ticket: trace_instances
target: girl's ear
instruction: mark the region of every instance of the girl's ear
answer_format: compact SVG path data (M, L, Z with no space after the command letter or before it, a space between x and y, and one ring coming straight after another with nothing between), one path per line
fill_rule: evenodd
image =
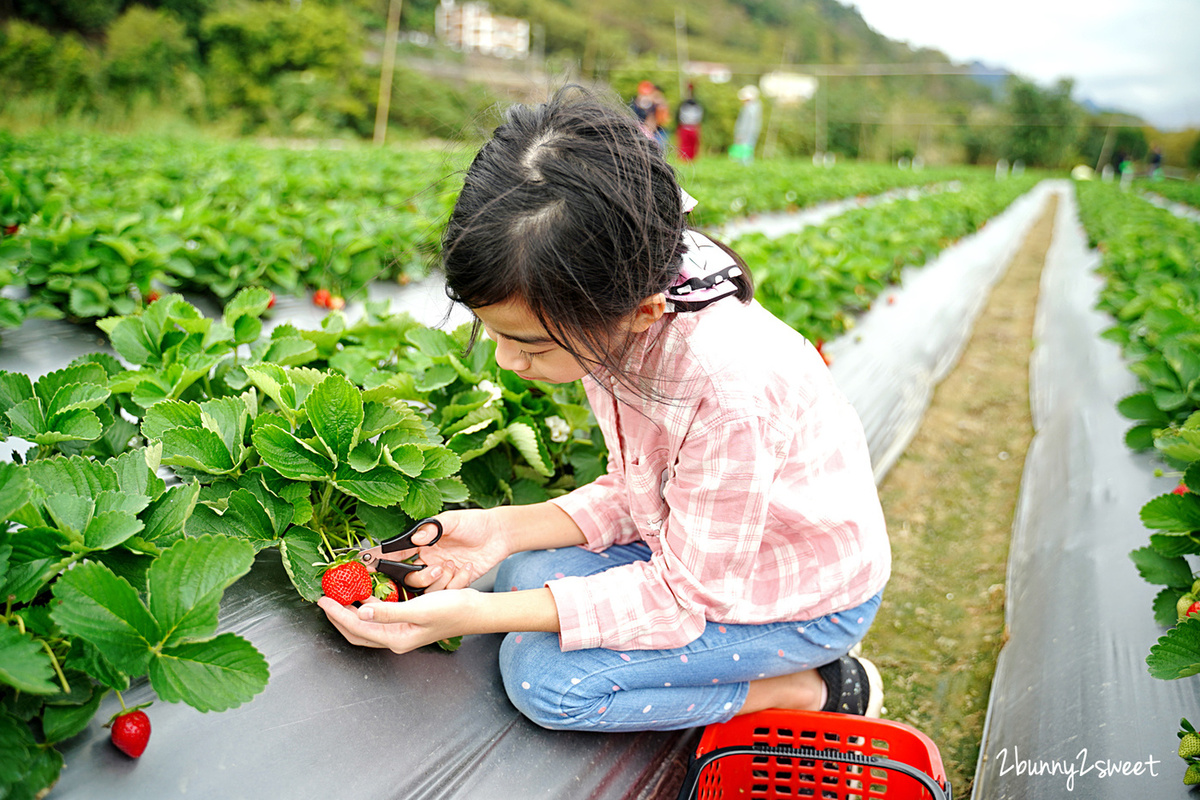
M633 315L630 327L631 333L640 333L646 330L661 318L665 312L666 308L665 293L658 293L644 299L639 305Z

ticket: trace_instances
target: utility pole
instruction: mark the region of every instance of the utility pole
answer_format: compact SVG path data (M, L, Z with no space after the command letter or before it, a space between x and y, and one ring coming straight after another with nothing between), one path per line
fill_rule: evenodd
M677 7L675 17L676 40L680 103L686 96L688 53L688 45L686 27L686 11L683 5Z
M381 74L373 141L375 145L382 146L385 142L387 130L395 60L402 0L390 0L382 62Z

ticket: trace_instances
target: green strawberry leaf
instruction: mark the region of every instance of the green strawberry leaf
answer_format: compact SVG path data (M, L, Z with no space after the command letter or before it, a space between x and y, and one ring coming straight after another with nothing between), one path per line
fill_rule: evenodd
M463 464L459 456L445 447L437 446L425 449L423 453L424 464L419 477L428 480L437 480L450 477L457 473Z
M94 514L83 531L84 546L91 550L107 550L117 546L143 530L144 523L131 513L123 511L109 511Z
M152 502L142 517L144 528L140 537L147 542L168 546L182 533L186 522L195 508L200 489L200 483L192 482L171 487L156 500Z
M1165 432L1155 438L1154 447L1168 457L1189 462L1200 460L1200 430L1183 428Z
M132 364L142 366L150 364L152 360L156 361L159 353L158 344L147 331L143 319L136 317L124 317L122 318L108 318L100 321L97 325L109 334L110 342L119 355Z
M95 502L92 498L71 494L55 494L47 497L43 506L57 527L66 532L78 535L88 526L95 511Z
M72 441L91 441L100 437L103 433L103 426L98 416L93 411L85 409L77 409L61 413L49 420L45 432L32 436L31 441L43 446Z
M56 602L50 616L66 634L77 636L93 644L105 658L122 671L132 675L143 674L153 649L161 639L156 621L141 601L136 590L125 580L117 576L106 566L93 562L79 564L67 571L55 582L53 591Z
M407 419L413 415L412 411L406 407L385 402L366 401L362 404L364 417L361 426L360 440L364 440L372 438L383 432L399 426Z
M409 480L399 472L386 467L377 467L365 472L360 472L347 464L338 468L333 484L339 490L373 506L390 506L401 502L409 493Z
M34 483L44 495L60 493L73 494L90 498L103 491L115 491L120 489L117 475L114 469L95 460L79 456L35 460L28 465L29 474Z
M319 534L305 527L293 526L281 540L279 547L285 570L300 596L311 602L316 602L323 594L321 583L324 567L314 565L326 560L320 549L321 542Z
M1156 644L1152 646L1146 660L1151 675L1156 678L1168 680L1178 679L1200 674L1200 618L1192 617L1181 623L1161 637Z
M1181 556L1168 558L1151 547L1144 547L1129 553L1142 578L1150 583L1181 588L1190 588L1194 579L1191 568L1186 559Z
M3 461L0 465L0 520L8 518L32 499L33 484L26 469L18 464Z
M436 515L443 507L441 492L437 484L432 481L418 479L410 482L408 494L400 503L401 509L414 520Z
M1177 604L1186 592L1181 589L1168 586L1160 591L1156 596L1153 602L1154 617L1157 624L1165 628L1173 627L1178 621Z
M460 347L450 335L438 329L423 327L417 327L408 331L405 338L425 355L434 358L448 355L461 351Z
M252 440L260 456L265 463L285 478L308 481L327 479L334 474L334 464L328 456L319 452L292 434L276 426L268 425L254 431Z
M159 443L150 447L139 448L126 452L106 463L116 472L120 492L130 496L144 496L149 501L160 497L166 489L165 483L157 474L157 468L161 461L162 444Z
M51 694L59 690L51 660L47 652L29 632L22 633L13 625L0 626L0 682L9 685L17 690L34 694Z
M202 423L200 406L195 403L186 402L175 400L164 400L152 405L148 410L142 424L142 433L148 440L161 439L165 431L176 427L193 428L200 428Z
M83 404L78 407L93 408L107 396L108 377L103 367L94 363L82 362L46 374L39 378L33 388L36 395L40 398L48 416L58 411L64 411L71 407L73 397L78 390L77 401ZM71 388L89 385L102 390L103 396L95 403L89 391ZM56 397L62 394L64 389L68 390L56 407Z
M343 377L335 374L330 374L313 389L305 403L305 408L316 435L324 445L336 465L344 464L351 450L357 445L364 418L363 402L359 390Z
M1152 499L1143 506L1140 512L1140 518L1145 526L1153 530L1181 533L1200 530L1200 499L1190 495L1165 494Z
M25 721L11 714L6 710L0 708L0 777L0 789L5 790L5 797L9 796L9 786L19 785L26 780L33 765L34 754L40 749ZM26 792L27 796L33 796L34 792Z
M1150 539L1151 546L1158 552L1167 557L1172 557L1186 555L1200 555L1200 537L1190 533L1160 533L1158 534L1151 534Z
M42 724L45 741L50 744L59 742L81 733L88 725L95 715L106 692L102 690L95 690L89 687L88 699L83 703L71 705L47 705L43 711Z
M5 412L11 423L12 432L16 435L31 441L46 430L46 422L40 399L33 397L14 405Z
M422 392L430 392L449 385L458 379L458 375L452 366L445 364L439 364L429 368L416 378L415 387Z
M233 633L223 633L212 639L165 648L149 665L150 682L158 696L166 702L184 702L202 712L227 710L241 705L263 690L268 682L269 670L266 660L252 644Z
M421 446L414 444L403 444L389 450L384 448L383 454L386 462L395 469L410 477L420 477L425 465L425 456Z
M90 410L101 404L110 396L108 388L92 384L74 383L62 387L46 405L46 416L52 419L56 415L69 411L81 409Z
M469 499L470 495L466 485L462 480L456 477L444 478L435 480L434 482L440 492L443 503L464 503Z
M255 396L251 394L240 397L230 397L213 400L200 404L202 427L215 433L220 437L234 463L240 463L245 458L245 449L244 440L251 414L257 411L249 406L256 406Z
M247 542L227 537L204 536L179 540L154 561L147 574L150 610L157 621L165 647L206 639L217 630L219 603L226 588L249 571L254 559L254 550Z
M549 453L535 424L530 417L521 417L513 422L506 428L507 438L537 473L546 477L552 477L554 470Z
M164 453L163 464L173 466L183 467L212 475L223 475L233 473L237 468L220 435L206 428L179 428L167 429L162 435Z

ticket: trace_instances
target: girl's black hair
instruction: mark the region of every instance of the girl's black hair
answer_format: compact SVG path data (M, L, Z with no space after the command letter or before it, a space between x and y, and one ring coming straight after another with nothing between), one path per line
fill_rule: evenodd
M543 105L514 105L472 162L443 237L443 264L449 297L474 309L518 298L524 301L551 337L583 364L602 367L630 387L645 383L623 369L633 337L619 336L620 326L646 298L668 289L681 270L682 235L688 224L675 174L656 142L645 135L628 109L606 103L580 87L565 87ZM744 303L753 298L753 282L740 258L742 270L737 297Z

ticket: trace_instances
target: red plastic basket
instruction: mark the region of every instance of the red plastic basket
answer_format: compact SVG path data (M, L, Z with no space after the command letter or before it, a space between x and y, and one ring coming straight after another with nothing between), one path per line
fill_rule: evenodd
M707 725L680 792L678 800L711 800L797 798L820 800L951 800L951 791L937 747L926 735L902 723L835 713L771 709L734 718L727 723Z

